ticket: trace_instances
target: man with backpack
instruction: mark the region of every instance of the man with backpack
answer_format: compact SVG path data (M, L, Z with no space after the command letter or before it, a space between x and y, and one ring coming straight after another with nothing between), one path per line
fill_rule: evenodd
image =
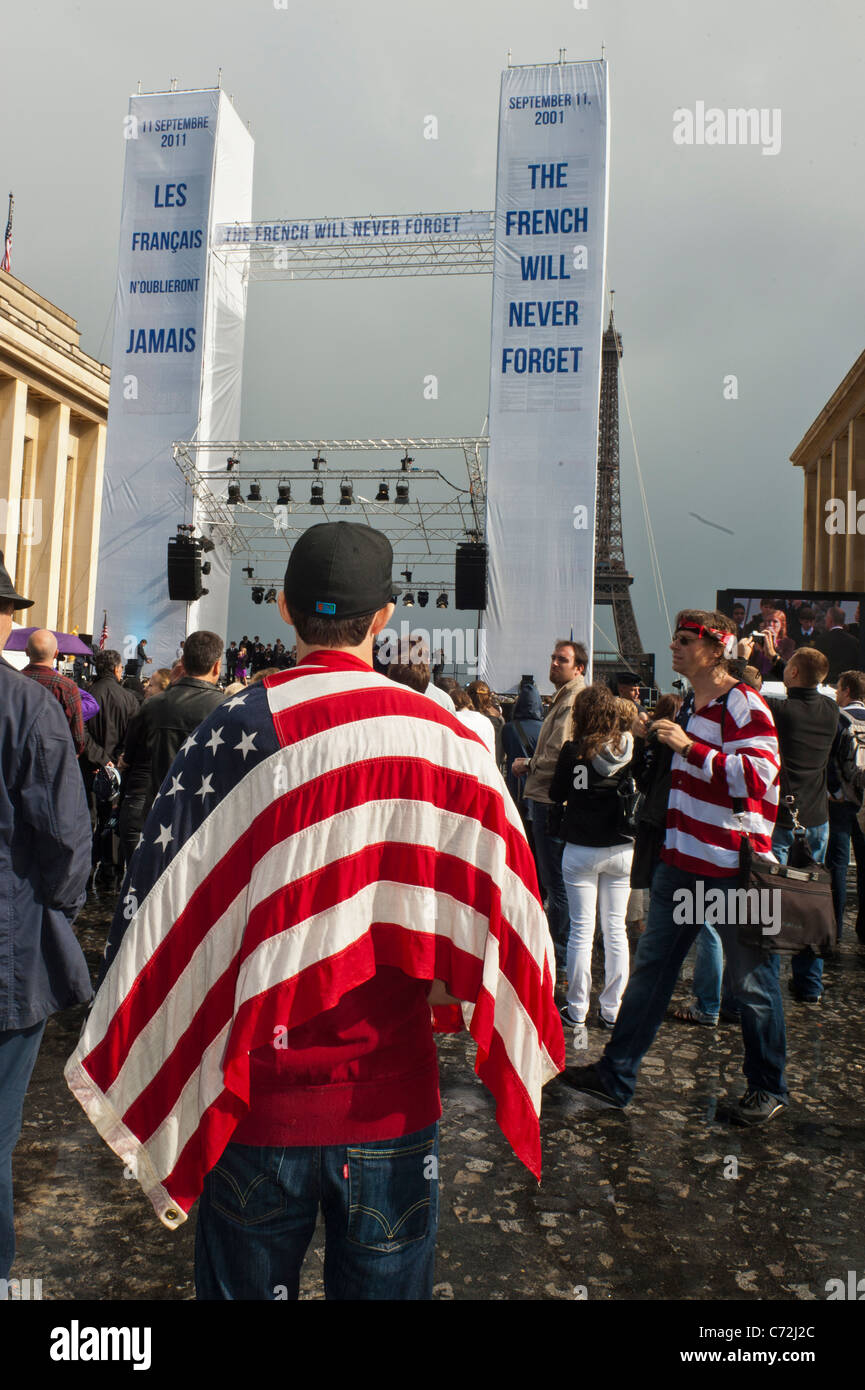
M836 700L839 707L838 731L831 752L828 770L829 816L829 838L825 864L831 875L837 926L837 940L840 945L847 892L847 874L852 840L857 870L858 907L856 929L858 939L865 945L865 838L856 817L862 806L865 789L865 672L850 670L839 674L836 687Z
M829 836L827 785L827 766L838 726L838 708L830 698L821 694L817 688L825 678L829 664L827 656L814 648L802 647L793 653L783 670L786 698L767 697L766 702L775 720L781 761L779 809L771 847L780 862L786 862L796 833L790 809L795 808L798 825L804 830L805 844L815 862L823 864ZM792 957L792 976L788 988L798 1003L816 1006L822 997L823 960L807 947ZM793 808L787 806L786 797L793 797Z
M524 797L526 775L519 776L513 772L513 762L520 757L530 762L535 749L544 715L540 694L532 676L523 676L510 720L503 728L501 738L505 764L505 778L508 788L525 824L530 828L527 804Z

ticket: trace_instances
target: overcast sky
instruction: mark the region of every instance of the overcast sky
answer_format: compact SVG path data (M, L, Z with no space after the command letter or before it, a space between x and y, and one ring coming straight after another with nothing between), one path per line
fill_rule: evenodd
M712 604L718 586L797 588L801 580L802 478L787 457L863 348L863 136L865 7L847 0L590 0L583 11L570 0L340 0L276 9L271 0L153 0L147 5L85 0L80 4L7 8L0 65L3 112L0 189L16 192L13 272L79 320L84 350L109 361L124 149L122 120L131 91L213 85L218 70L255 138L254 216L275 217L486 209L494 206L498 90L509 47L515 64L598 57L603 39L610 66L612 135L608 275L624 345L624 372L669 607ZM409 280L254 285L250 287L242 433L245 438L479 433L487 409L491 276ZM782 145L774 158L751 146L676 146L673 111L705 106L782 109ZM655 594L628 426L622 407L622 481L626 553L643 644L663 654L669 637ZM232 601L231 630L277 635L277 623L238 591ZM421 384L429 372L439 376L439 400L424 401ZM738 376L738 401L722 397L726 374ZM439 140L423 139L423 119L438 116ZM693 511L735 533L730 536L688 515Z

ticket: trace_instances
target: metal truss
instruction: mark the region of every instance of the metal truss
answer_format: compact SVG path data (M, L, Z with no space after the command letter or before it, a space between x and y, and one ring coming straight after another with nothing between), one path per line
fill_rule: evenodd
M466 234L434 235L408 241L385 237L331 239L275 242L219 242L211 246L211 254L227 263L241 266L246 280L286 280L385 278L445 275L489 274L493 271L494 213L472 214L476 229Z
M454 437L450 438L178 442L172 446L175 462L196 499L196 523L209 528L212 539L224 542L234 555L245 554L251 559L283 561L297 537L316 522L357 518L388 533L398 562L408 569L413 565L453 566L455 545L468 540L484 540L485 469L483 452L489 444L487 437ZM466 465L468 487L458 487L437 468L425 469L415 465L376 467L327 463L322 454L425 451L462 449ZM277 502L277 482L308 487L313 481L329 482L323 506L297 496L283 506ZM410 480L409 501L376 501L378 483ZM276 455L301 452L321 458L319 468L279 467ZM337 483L351 479L354 491L351 503L340 503ZM272 494L258 502L244 500L253 481ZM228 483L239 483L242 501L229 505L226 501ZM430 576L426 582L439 588L453 587ZM228 458L240 461L229 470Z

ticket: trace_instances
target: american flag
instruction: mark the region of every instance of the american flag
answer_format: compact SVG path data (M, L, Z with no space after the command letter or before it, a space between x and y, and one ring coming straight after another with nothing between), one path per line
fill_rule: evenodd
M108 638L107 615L107 611L104 611L104 618L102 631L99 642L99 650L104 650Z
M3 259L0 262L0 268L7 273L11 273L12 228L13 224L14 196L10 193L9 198L9 209L5 235Z
M476 1071L495 1097L498 1123L519 1158L539 1179L541 1087L564 1066L563 1029L553 1000L554 960L531 854L516 810L485 745L434 701L389 681L348 653L323 653L226 701L187 739L160 790L130 864L108 940L105 974L79 1045L64 1070L68 1083L102 1137L135 1175L165 1225L182 1223L248 1106L251 1051L271 1043L280 1027L294 1028L323 1012L387 963L418 979L443 978L464 1001L466 1021L477 1044Z

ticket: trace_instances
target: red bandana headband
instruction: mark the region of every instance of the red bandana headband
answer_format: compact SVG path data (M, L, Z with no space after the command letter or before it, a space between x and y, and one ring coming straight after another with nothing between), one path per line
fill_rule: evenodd
M725 657L732 657L735 653L737 638L735 634L704 626L690 620L685 620L677 625L677 629L696 633L699 638L709 638L718 642L723 646Z

